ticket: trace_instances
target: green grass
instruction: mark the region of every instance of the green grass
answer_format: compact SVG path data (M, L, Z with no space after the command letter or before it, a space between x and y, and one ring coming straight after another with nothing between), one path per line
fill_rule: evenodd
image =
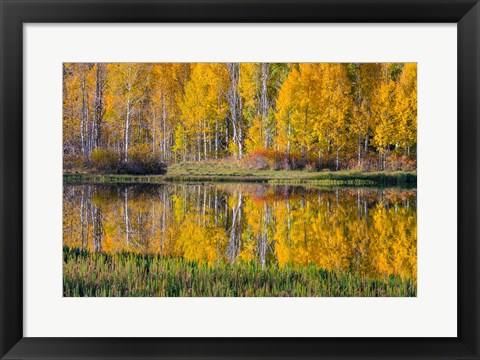
M273 266L263 268L254 262L239 262L234 265L218 264L213 266L193 261L187 261L181 258L168 258L155 255L141 255L130 253L122 253L110 255L63 247L63 280L64 296L101 296L131 296L135 297L164 296L170 297L187 296L217 297L246 296L264 297L279 296L318 296L329 297L350 296L361 297L378 296L393 297L416 296L416 285L412 280L402 279L398 276L391 276L385 279L376 279L357 276L348 272L336 271L328 272L312 265L298 269L288 266L282 268Z
M68 183L162 183L171 181L224 182L267 182L277 184L307 184L333 186L339 185L346 186L405 186L412 187L416 186L416 172L371 172L349 171L325 171L319 172L302 170L257 170L239 166L234 162L218 161L205 161L200 163L195 162L169 165L167 174L146 176L132 175L119 175L84 173L64 174L64 181Z

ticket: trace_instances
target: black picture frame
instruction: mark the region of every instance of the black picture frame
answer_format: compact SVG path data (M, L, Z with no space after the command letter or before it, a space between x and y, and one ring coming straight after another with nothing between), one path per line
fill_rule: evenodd
M479 359L479 305L480 301L479 270L479 195L480 179L479 152L480 20L480 6L478 0L266 0L139 0L110 1L106 0L0 0L1 27L0 168L0 268L0 357L4 359L45 359L49 358L82 359L126 358L201 359L219 358L252 359L355 358L436 359ZM458 337L454 338L103 338L27 338L23 336L23 123L23 23L89 23L93 22L115 23L162 22L307 22L454 23L458 25L458 311Z

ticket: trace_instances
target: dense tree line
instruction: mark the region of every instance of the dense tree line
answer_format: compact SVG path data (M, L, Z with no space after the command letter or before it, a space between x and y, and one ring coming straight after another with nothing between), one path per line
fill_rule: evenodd
M416 165L417 87L417 65L412 63L324 63L320 64L268 63L66 63L63 69L63 137L65 168L91 167L105 170L135 161L148 164L155 170L155 164L211 160L230 157L251 166L281 169L304 168L329 169L414 169Z

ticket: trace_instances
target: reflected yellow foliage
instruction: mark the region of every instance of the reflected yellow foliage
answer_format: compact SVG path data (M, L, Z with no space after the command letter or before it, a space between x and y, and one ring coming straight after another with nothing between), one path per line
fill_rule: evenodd
M64 185L64 221L63 241L65 246L81 248L109 253L130 252L145 254L157 253L169 257L181 257L188 261L205 262L212 265L222 263L231 264L238 261L255 262L262 266L292 266L296 268L313 265L329 271L340 270L375 278L386 278L392 274L415 280L417 276L417 243L416 190L351 188L322 189L297 186L253 184L164 184L152 186L136 186Z

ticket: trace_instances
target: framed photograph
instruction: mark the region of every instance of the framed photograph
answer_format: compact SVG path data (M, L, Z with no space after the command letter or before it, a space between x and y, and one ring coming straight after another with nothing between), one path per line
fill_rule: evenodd
M476 0L454 1L236 1L39 1L31 2L1 0L0 201L1 278L0 357L6 359L67 358L193 358L406 358L479 359L479 154L480 6Z

